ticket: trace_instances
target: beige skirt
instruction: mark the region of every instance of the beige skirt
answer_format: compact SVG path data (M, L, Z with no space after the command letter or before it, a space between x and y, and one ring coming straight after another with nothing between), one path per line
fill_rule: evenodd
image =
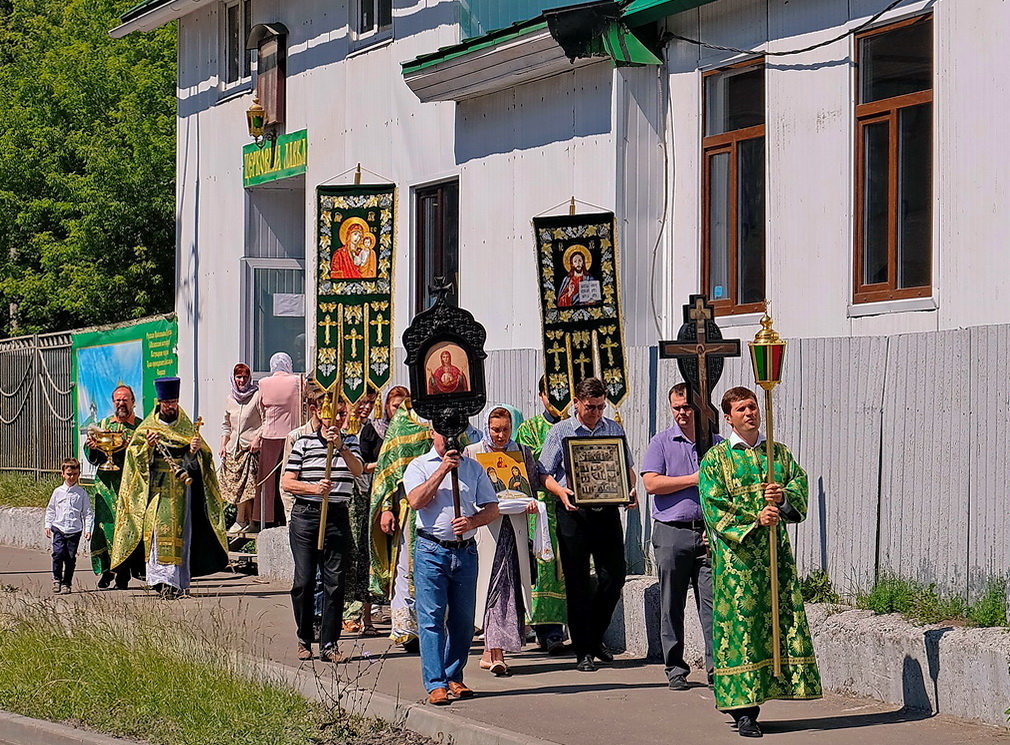
M258 455L245 448L233 453L228 453L223 460L219 472L220 487L223 499L232 504L237 505L254 499L257 489Z

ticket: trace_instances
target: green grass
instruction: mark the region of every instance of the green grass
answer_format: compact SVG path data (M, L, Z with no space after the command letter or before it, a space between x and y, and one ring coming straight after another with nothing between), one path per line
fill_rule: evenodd
M159 745L205 745L224 744L313 745L323 742L346 742L351 731L345 717L337 717L278 681L264 680L263 674L227 651L225 647L179 620L159 615L155 609L138 610L94 602L52 603L17 594L0 597L0 708L31 717L77 724L112 735L142 740Z
M7 507L46 507L53 490L57 486L62 482L62 478L54 474L38 479L32 474L13 472L0 472L0 506Z
M827 572L820 570L815 570L805 577L800 579L800 588L804 602L811 603L841 603L841 598L833 587L831 579Z
M881 574L871 591L856 596L856 606L879 614L900 613L916 623L933 624L948 622L977 626L1006 626L1006 582L992 580L978 599L970 604L961 597L940 592L935 584L929 584L901 578L891 574Z

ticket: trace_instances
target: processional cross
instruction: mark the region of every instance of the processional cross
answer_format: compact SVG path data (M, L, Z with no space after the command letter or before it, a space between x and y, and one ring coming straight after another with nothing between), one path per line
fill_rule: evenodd
M718 431L719 414L711 402L711 393L722 374L725 358L740 356L740 340L724 340L714 319L715 313L705 294L695 294L690 296L688 304L684 306L684 322L675 341L659 341L659 357L677 359L679 369L689 389L689 401L695 411L696 440L699 458L711 447L713 434Z

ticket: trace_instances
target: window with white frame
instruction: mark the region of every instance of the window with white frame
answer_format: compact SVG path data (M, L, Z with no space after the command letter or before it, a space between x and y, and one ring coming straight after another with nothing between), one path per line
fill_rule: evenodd
M303 265L294 259L246 259L248 316L251 327L248 355L250 365L254 373L269 373L269 358L276 352L287 352L292 358L295 372L304 372L306 348L305 323L305 274Z
M355 39L363 41L375 41L390 37L392 30L392 0L352 0L350 4L351 13L350 26Z
M251 10L252 0L239 0L225 3L223 8L222 41L222 78L227 88L249 79L251 75L251 53L245 48L251 29Z

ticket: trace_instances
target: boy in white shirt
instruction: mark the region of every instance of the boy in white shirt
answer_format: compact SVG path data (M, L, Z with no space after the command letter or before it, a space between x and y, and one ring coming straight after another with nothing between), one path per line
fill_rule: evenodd
M52 538L53 576L53 594L68 594L72 592L72 580L75 569L78 546L83 535L85 542L90 541L94 520L94 513L88 494L78 483L81 471L80 462L75 458L68 458L63 461L61 470L64 482L54 490L45 512L45 536Z

